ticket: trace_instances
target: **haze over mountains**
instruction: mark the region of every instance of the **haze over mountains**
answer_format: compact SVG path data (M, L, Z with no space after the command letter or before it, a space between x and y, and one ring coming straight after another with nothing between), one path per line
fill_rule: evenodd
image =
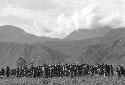
M42 41L42 42L38 39L42 39L42 38L32 35L28 34L23 31L19 31L21 30L19 29L12 28L13 26L3 26L1 27L0 36L0 58L0 65L2 66L11 65L9 66L14 66L19 58L23 56L24 59L28 62L34 62L35 65L44 64L44 63L51 64L56 64L57 62L64 63L69 63L76 64L74 63L78 62L78 64L86 63L91 64L95 64L105 62L103 63L119 64L123 64L125 65L124 61L125 59L125 28L113 29L106 27L108 28L101 29L95 32L93 29L92 32L88 31L89 34L93 33L93 37L92 34L89 38L85 38L85 36L83 36L83 40L82 38L81 34L82 34L82 31L72 33L70 36L76 36L75 38L69 37L68 38L63 40L54 39L48 38L45 40ZM78 36L74 35L73 34L77 34L81 33L79 37L81 37L81 38L77 39ZM104 33L97 34L95 33L103 32L103 30L105 30ZM85 32L86 34L85 35L87 35L87 31ZM3 27L5 28L6 27L6 29L3 29ZM9 38L6 37L8 36ZM22 40L21 42L19 41ZM32 41L33 43L30 42Z

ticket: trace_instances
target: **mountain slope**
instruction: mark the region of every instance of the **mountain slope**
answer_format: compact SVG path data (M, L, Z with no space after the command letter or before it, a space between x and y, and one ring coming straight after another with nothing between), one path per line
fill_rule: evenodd
M20 28L10 25L3 25L5 26L0 26L0 41L7 42L23 43L27 43L31 44L32 43L36 43L46 41L48 41L59 40L55 38L43 37L39 37L25 32L25 31Z
M118 29L112 29L104 36L93 38L83 40L67 41L62 41L64 42L58 41L56 42L52 41L54 42L50 42L42 43L45 45L49 47L59 51L60 52L70 55L72 57L70 57L64 62L68 62L74 64L72 63L78 62L80 64L85 63L92 64L103 63L101 62L108 63L123 64L125 65L124 61L125 59L125 28L120 28Z
M96 43L91 44L84 46L81 45L81 48L76 50L76 53L78 54L73 54L73 57L71 57L67 60L73 63L73 61L74 59L74 62L85 63L91 64L102 63L102 62L107 63L124 64L125 66L125 61L124 63L125 57L125 28L120 28L122 29L113 29L106 35L103 37L97 38L95 39L99 41ZM91 42L93 42L92 40ZM70 61L71 59L72 61Z
M65 38L63 39L66 40L82 40L90 38L100 37L103 36L111 30L111 27L109 26L103 26L105 27L100 27L94 28L90 30L91 29L80 29L76 31L75 31L70 34Z
M55 50L42 45L34 44L26 44L10 43L0 42L0 67L5 67L3 66L9 65L11 67L15 66L17 61L20 58L18 57L22 57L28 62L33 62L35 66L36 65L43 65L44 63L51 64L55 64L59 62L61 63L65 61L65 59L69 57L70 56L63 53L61 53Z
M104 36L82 40L68 41L62 41L64 40L56 41L46 41L42 43L24 44L20 43L12 43L0 42L0 65L3 66L9 65L10 66L14 66L19 58L19 57L23 56L27 62L34 62L36 66L37 65L46 63L49 64L54 64L58 62L65 63L69 62L70 63L75 64L77 61L79 65L80 64L85 63L92 64L103 63L101 62L112 64L124 64L125 66L125 28L113 29L108 33Z

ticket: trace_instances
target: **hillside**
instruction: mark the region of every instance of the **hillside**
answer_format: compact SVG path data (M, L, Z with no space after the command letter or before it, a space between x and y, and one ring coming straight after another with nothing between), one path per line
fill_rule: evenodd
M17 61L20 57L22 57L28 62L33 62L35 66L36 65L43 65L44 63L49 64L56 64L58 62L64 62L65 59L69 57L69 56L52 49L42 45L36 45L24 44L10 43L0 42L0 67L5 67L3 66L9 65L11 67L15 66Z
M125 59L125 29L123 28L119 29L112 29L108 34L103 37L98 38L94 39L99 41L96 43L91 44L84 46L81 45L81 48L76 50L76 54L73 54L73 57L68 60L69 61L73 59L73 60L78 62L80 63L84 63L93 64L100 63L104 62L102 63L117 64L123 64L125 65L124 61ZM90 41L93 42L93 40ZM71 62L73 62L72 60Z
M14 43L0 42L0 64L2 66L10 65L8 66L14 66L19 58L19 57L23 56L24 59L28 62L34 62L34 65L40 65L45 63L50 64L55 64L58 62L63 63L61 64L66 63L68 62L74 64L77 62L80 64L85 63L92 64L103 63L101 62L112 64L123 64L125 65L124 61L125 59L125 29L123 28L119 29L113 29L108 33L104 36L100 37L87 39L83 40L67 41L62 41L64 40L58 41L46 41L42 43L25 44L19 43Z
M59 51L60 52L65 53L71 56L72 57L70 57L65 61L68 62L72 63L79 62L79 64L86 63L90 64L103 63L101 62L108 63L112 63L116 64L117 63L121 64L125 64L124 62L125 58L124 55L125 57L125 30L124 28L118 29L113 29L104 36L95 38L92 38L84 40L71 41L57 42L59 41L55 42L54 41L50 43L51 42L42 43L45 45Z
M65 40L82 40L90 38L94 38L103 36L108 33L111 29L111 27L109 26L106 26L102 27L97 27L90 29L80 29L76 31L74 31L68 35L68 36L63 39Z
M0 26L0 41L7 42L23 43L31 44L32 43L36 43L40 42L47 41L59 40L60 39L46 37L42 36L44 37L40 37L27 33L22 29L21 28L10 25L3 25L5 26Z

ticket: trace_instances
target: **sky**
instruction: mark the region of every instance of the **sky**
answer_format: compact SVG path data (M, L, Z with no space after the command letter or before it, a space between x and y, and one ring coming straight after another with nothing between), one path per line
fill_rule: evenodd
M53 38L59 38L61 39L65 37L71 33L72 32L79 29L92 29L96 27L97 26L101 26L110 25L114 27L118 27L119 26L124 27L125 25L125 0L0 0L0 25L12 25L20 27L22 29L28 33L35 34L33 35L40 36L45 36Z

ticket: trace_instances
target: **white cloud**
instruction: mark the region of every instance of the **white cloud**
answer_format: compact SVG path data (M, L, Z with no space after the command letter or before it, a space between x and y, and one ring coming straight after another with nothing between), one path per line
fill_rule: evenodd
M12 3L13 5L17 5L25 8L36 10L45 10L43 11L50 9L52 9L56 7L56 3L55 5L52 0L13 0Z
M17 24L13 19L13 23L15 26L15 24L18 25L27 32L34 34L38 36L42 36L55 37L62 38L66 36L73 31L82 28L82 29L86 28L91 29L94 27L92 26L101 25L110 25L117 26L115 25L125 26L125 1L123 0L52 0L54 1L49 0L45 1L45 0L32 1L28 0L24 0L18 1L20 0L16 0L12 2L14 3L9 4L8 7L5 7L0 10L0 16L3 17L9 18L7 17L20 18L21 21L24 20L24 22ZM25 21L29 21L30 23L31 24L24 23ZM39 6L42 4L47 4L45 5ZM42 9L43 7L44 9L44 10ZM3 22L1 21L0 21L1 23Z

